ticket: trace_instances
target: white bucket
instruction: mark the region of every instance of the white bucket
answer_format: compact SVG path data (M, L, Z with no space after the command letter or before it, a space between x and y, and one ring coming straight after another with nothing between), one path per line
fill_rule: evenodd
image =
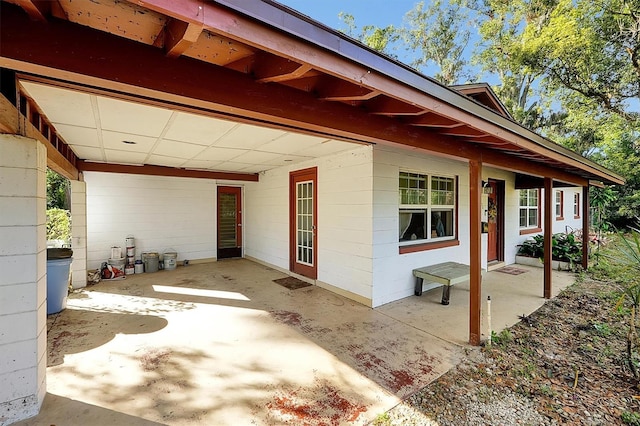
M112 246L111 249L111 254L110 258L114 259L118 259L123 257L122 254L122 248L118 246Z
M125 274L128 275L135 274L135 269L134 265L126 265L125 270Z
M130 235L126 237L126 247L128 248L135 247L135 240L133 236L131 235Z
M177 252L166 252L163 254L164 264L164 269L167 270L175 270L177 265Z
M135 247L131 246L127 246L126 253L127 257L134 257L135 255Z
M138 263L137 262L134 264L134 268L135 274L140 274L144 272L144 265L142 262Z

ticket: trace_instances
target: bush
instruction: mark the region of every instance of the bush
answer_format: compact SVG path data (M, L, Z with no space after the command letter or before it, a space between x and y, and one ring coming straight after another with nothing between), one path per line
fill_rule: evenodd
M47 209L46 216L47 220L46 225L47 240L58 240L71 241L71 215L69 211L57 208Z
M552 235L552 260L568 262L572 264L580 263L582 258L582 241L573 234L569 233L559 233ZM544 235L536 235L530 240L525 241L519 248L517 255L544 259Z

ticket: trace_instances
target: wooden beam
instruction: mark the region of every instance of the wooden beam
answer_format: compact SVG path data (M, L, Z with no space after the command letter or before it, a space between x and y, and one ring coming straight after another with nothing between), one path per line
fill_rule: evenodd
M582 266L584 270L588 269L590 241L589 242L590 210L589 186L587 185L582 187L582 205L580 206L582 209Z
M482 162L472 159L469 163L469 185L470 207L469 217L470 223L470 296L469 343L476 346L480 345L481 335L481 282L482 278L481 269L481 259L482 255L481 246L481 212L482 170Z
M424 114L425 109L396 99L385 96L378 96L366 102L364 105L367 111L372 114L379 115L393 116L406 115L417 115Z
M427 113L420 115L416 117L408 118L404 120L405 123L416 126L432 127L441 128L453 128L465 125L463 123L434 113L428 112Z
M172 19L167 24L165 28L165 40L164 45L167 56L174 58L183 54L191 45L197 41L203 30L202 25L192 23L188 23L180 20Z
M43 22L47 22L47 17L51 12L51 5L54 1L36 0L15 0L15 3L21 7L29 16L33 21Z
M552 296L552 237L553 233L552 224L552 219L554 211L553 198L553 179L545 176L544 183L544 227L543 231L544 273L544 288L543 295L545 299L550 299Z
M465 125L463 126L441 130L440 133L443 134L454 136L467 137L471 137L475 138L479 137L490 136L483 132Z
M309 65L300 63L284 58L268 54L259 54L255 60L255 64L253 69L253 73L257 82L263 83L274 82L280 82L299 78L312 69Z
M331 77L324 77L315 90L316 95L319 99L329 101L359 101L372 99L380 94L379 92L351 83L347 81Z
M259 178L258 174L223 172L185 169L152 165L143 165L139 166L133 165L113 164L93 162L89 162L84 160L78 160L78 167L81 172L89 171L128 174L194 178L242 181L251 182L257 182Z
M40 141L46 147L47 153L47 166L63 176L71 180L78 180L79 173L77 168L66 158L58 150L39 130L24 117L10 101L3 96L0 96L0 132L19 135Z

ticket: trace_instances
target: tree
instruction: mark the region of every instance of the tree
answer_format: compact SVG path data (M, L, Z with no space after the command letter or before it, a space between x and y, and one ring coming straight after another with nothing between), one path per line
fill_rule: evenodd
M378 51L393 57L393 56L390 50L392 45L399 39L399 34L397 29L392 25L382 28L376 27L372 25L365 25L359 31L352 14L341 12L338 17L347 25L346 29L341 30L347 35L360 41L370 47Z
M66 210L70 210L70 183L68 179L47 168L46 177L47 209L57 208Z
M468 63L465 54L471 33L470 26L471 20L466 10L456 3L451 3L447 1L435 0L426 7L424 2L417 3L415 7L407 13L405 17L409 28L402 28L401 33L408 49L418 55L410 64L420 71L433 64L438 68L434 77L444 84L450 85L468 80L471 76L467 68Z

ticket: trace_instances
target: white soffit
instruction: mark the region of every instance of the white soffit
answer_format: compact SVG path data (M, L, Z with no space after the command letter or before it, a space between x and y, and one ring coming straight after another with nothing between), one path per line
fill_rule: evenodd
M23 87L53 125L58 133L81 160L127 164L144 164L216 171L255 173L353 149L358 144L235 122L95 95L58 87L26 81L20 81Z

